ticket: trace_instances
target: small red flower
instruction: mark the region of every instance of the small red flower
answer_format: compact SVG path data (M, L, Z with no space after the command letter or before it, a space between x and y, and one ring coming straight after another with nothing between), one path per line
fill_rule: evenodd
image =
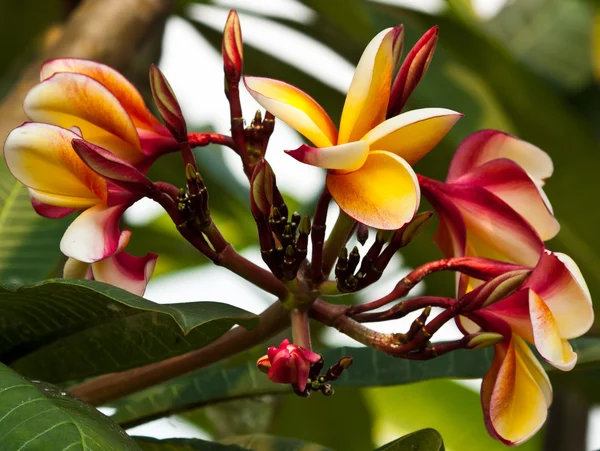
M257 365L262 371L266 372L270 380L274 382L287 384L296 383L301 392L305 390L311 365L316 363L321 359L320 355L311 351L290 343L288 339L284 339L278 347L271 346L268 350L267 354L258 360Z

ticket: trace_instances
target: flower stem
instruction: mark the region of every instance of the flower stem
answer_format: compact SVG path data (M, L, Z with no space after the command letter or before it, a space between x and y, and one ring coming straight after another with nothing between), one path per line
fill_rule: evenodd
M311 350L310 328L308 316L308 311L295 308L290 311L293 343L307 350Z
M232 138L228 136L216 133L188 133L188 140L190 144L191 148L199 147L203 147L212 144L216 144L225 146L230 148L237 152L237 149Z
M316 284L320 282L323 278L322 271L324 238L325 236L327 211L331 197L326 187L318 200L315 210L312 227L311 237L312 249L311 263L312 271L312 281Z

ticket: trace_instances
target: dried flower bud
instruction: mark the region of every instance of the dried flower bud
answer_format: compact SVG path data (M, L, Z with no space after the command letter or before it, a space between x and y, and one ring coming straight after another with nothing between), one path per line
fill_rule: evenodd
M150 82L153 98L159 112L166 126L177 141L181 143L187 141L187 126L178 101L172 89L165 76L156 65L152 64L150 68Z
M238 83L241 77L243 65L243 45L240 24L238 15L235 10L230 10L224 29L222 45L222 52L225 76L230 83Z
M388 117L393 117L400 113L406 102L411 94L425 75L431 61L436 46L438 35L438 27L434 26L424 34L410 51L403 63L393 84L388 105Z

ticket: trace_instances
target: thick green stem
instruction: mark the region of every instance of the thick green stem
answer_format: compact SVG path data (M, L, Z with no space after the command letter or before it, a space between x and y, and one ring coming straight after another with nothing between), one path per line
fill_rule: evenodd
M345 246L356 223L357 222L340 210L340 213L332 230L330 235L325 244L323 251L323 258L322 271L325 277L328 277L334 265L340 251Z

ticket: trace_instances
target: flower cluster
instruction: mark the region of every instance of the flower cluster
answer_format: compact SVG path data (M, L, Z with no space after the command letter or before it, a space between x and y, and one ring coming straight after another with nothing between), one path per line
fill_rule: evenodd
M157 66L150 67L152 93L164 126L149 112L137 90L117 71L98 63L76 59L55 59L42 66L41 81L25 98L25 110L31 121L10 132L4 147L5 159L13 175L29 188L33 208L42 216L55 219L76 212L80 213L65 232L59 248L69 258L63 272L66 278L92 278L142 295L158 256L135 257L125 252L131 233L120 229L120 219L127 208L144 196L161 204L181 235L208 258L276 296L285 321L291 322L294 344L285 339L258 361L258 367L275 383L291 384L297 395L308 396L313 390L332 395L332 384L353 361L346 356L321 375L324 359L310 348L309 317L337 329L368 346L401 359L429 359L459 349L494 346L495 358L482 383L481 398L486 425L491 435L509 445L525 441L543 425L553 396L549 380L530 346L552 366L565 371L573 368L578 358L569 341L589 331L594 317L590 294L576 264L566 255L549 251L544 244L560 230L542 186L554 169L546 152L511 135L490 129L467 136L456 152L445 183L415 173L412 166L431 151L461 117L461 113L438 107L401 112L430 65L438 36L437 27L427 31L402 61L403 26L383 30L369 43L359 61L344 104L338 129L317 101L299 89L282 81L243 75L243 50L239 19L233 10L227 20L223 40L225 90L231 113L231 135L190 133L174 93ZM208 191L198 171L192 148L212 143L228 146L239 155L250 186L250 205L267 271L246 260L224 239L210 215ZM327 169L326 185L312 216L290 213L265 155L275 118L289 124L311 143L286 151L294 160ZM402 278L388 296L351 307L326 302L322 297L356 292L376 282L397 251L412 242L433 214L418 211L422 193L436 211L440 222L434 240L446 258L424 264ZM415 285L436 270L457 272L455 297L424 296L404 299ZM163 153L181 152L183 188L147 179L148 169ZM394 319L416 311L422 311L406 333L384 334L369 330L364 323ZM267 112L258 112L249 126L245 127L239 97L240 82ZM456 321L464 337L458 340L432 344L431 337L447 321ZM342 211L326 243L324 239L328 205L333 198ZM363 255L357 246L349 252L345 246L354 232L363 246L371 229L376 229L376 238ZM284 323L253 336L263 339L283 329ZM273 320L270 309L258 329ZM445 311L429 320L433 306Z

